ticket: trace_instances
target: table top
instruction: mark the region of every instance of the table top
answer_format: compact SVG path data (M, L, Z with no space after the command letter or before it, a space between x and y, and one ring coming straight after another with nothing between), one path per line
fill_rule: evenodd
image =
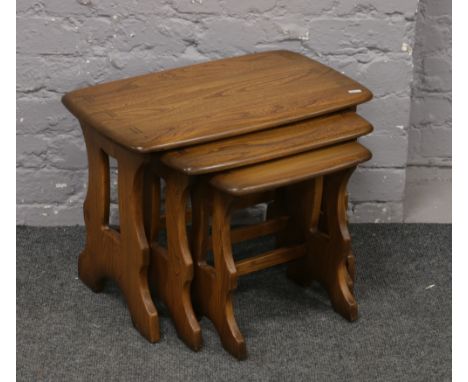
M262 162L303 152L337 144L341 142L355 139L372 131L372 127L368 121L351 111L342 111L282 126L207 143L168 151L161 156L161 161L170 167L189 175L197 175L216 172Z
M365 102L372 98L371 92L360 84L328 67L297 53L286 51L270 51L223 59L110 82L70 92L63 97L63 103L78 119L118 143L133 150L144 153L177 148L279 126L339 110Z
M244 195L276 188L315 177L328 174L343 169L355 166L360 163L369 160L372 156L369 150L357 142L348 142L342 144L303 153L267 162L254 165L226 171L213 177L210 181L213 186L230 194L235 195Z

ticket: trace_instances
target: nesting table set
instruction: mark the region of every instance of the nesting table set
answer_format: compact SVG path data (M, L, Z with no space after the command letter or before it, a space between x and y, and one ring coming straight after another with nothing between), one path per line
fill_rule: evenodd
M202 335L198 319L204 315L212 321L226 350L240 360L247 357L245 340L236 322L232 300L238 277L283 263L288 263L287 276L303 286L318 280L327 291L333 308L349 321L357 319L357 306L353 292L355 264L347 228L347 181L358 164L370 159L371 153L356 140L372 131L372 126L356 113L356 106L371 99L372 95L365 87L328 67L299 54L287 51L271 51L209 62L111 82L71 92L64 96L63 103L79 119L86 143L89 169L88 191L84 205L87 244L79 257L79 278L94 291L101 292L106 278L115 280L124 295L134 326L149 342L157 342L160 337L158 314L150 292L167 306L179 336L191 349L198 350L202 345ZM231 244L266 235L275 235L275 250L237 261L233 257ZM230 221L232 211L263 202L268 203L267 218L261 223L233 228ZM118 162L118 198L120 226L114 229L109 225L110 191L109 155ZM167 245L163 246L158 239L161 229L166 229ZM165 181L165 194L161 196L161 178ZM212 262L206 259L210 250L213 256Z

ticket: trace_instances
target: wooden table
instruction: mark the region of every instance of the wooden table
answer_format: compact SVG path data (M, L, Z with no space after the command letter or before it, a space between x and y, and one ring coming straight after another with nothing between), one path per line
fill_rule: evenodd
M356 105L368 101L372 96L369 90L356 82L332 69L299 54L287 51L272 51L225 59L111 82L71 92L63 96L63 103L80 121L87 147L89 171L88 191L84 205L84 214L87 231L86 246L79 258L79 276L84 283L97 292L102 289L105 278L115 279L124 295L135 327L152 343L160 338L158 315L150 294L148 276L152 248L151 266L158 268L159 279L154 280L158 295L167 306L175 323L178 334L192 349L199 349L202 343L200 326L193 312L190 297L190 285L193 275L193 267L186 230L186 205L191 183L195 174L174 171L159 159L165 151L255 132L306 120L337 111L354 110ZM120 226L118 231L109 226L109 156L116 158L118 165L118 183ZM166 180L166 219L168 240L167 251L157 244L157 235L160 225L159 178ZM150 167L158 176L151 176ZM205 168L204 172L217 170Z

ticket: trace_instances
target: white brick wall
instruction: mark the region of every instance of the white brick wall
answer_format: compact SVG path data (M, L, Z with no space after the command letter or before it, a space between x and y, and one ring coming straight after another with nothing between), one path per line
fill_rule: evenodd
M413 166L451 167L451 58L452 54L451 43L451 1L431 0L425 0L420 3L417 19L416 33L417 37L414 52L414 73L411 121L409 133L409 152L408 165Z
M17 223L38 225L83 224L81 208L85 194L87 178L85 150L78 124L59 102L63 92L109 80L226 56L270 49L288 49L300 52L342 71L369 87L377 97L370 103L360 108L361 113L375 124L375 132L363 140L375 153L373 160L357 172L351 182L351 218L355 221L401 221L410 120L411 84L413 77L413 34L416 22L417 0L364 0L255 0L17 0L17 195ZM437 49L446 48L447 20L435 8L446 11L439 0L422 0L433 5L425 16L439 23L423 30L431 36L433 55L420 66L427 73L435 73L415 82L418 89L424 89L424 97L415 97L412 128L418 135L418 155L414 157L412 138L410 153L413 162L430 155L422 145L432 144L445 134L446 126L439 121L440 113L449 117L447 75L440 79L436 73L448 71ZM437 160L444 161L448 150L445 137L444 144L437 149ZM425 126L435 124L430 133L424 133L414 118L418 114ZM433 105L428 114L426 99Z

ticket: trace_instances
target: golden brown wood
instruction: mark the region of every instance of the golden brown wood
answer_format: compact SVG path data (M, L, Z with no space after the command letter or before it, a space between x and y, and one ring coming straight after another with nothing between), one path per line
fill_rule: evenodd
M333 307L341 315L351 321L357 320L357 306L350 283L351 282L347 262L351 254L351 241L347 226L345 205L346 187L347 181L355 168L351 168L327 175L324 181L324 213L327 223L327 234L320 231L311 233L308 238L308 251L306 256L291 264L287 275L302 285L308 285L314 280L320 281L327 291Z
M280 264L296 260L288 269L289 276L302 284L308 284L314 279L322 282L327 290L335 310L351 321L357 318L357 308L352 289L352 278L350 274L350 241L347 227L345 202L347 181L356 164L370 158L369 151L354 141L312 152L228 172L209 178L200 178L192 195L193 217L193 232L192 253L194 257L195 273L193 284L193 299L199 313L211 319L217 330L224 348L240 360L246 357L246 345L235 319L232 304L232 294L236 287L239 276ZM239 174L248 175L249 186L247 190L267 190L282 185L289 165L290 174L285 188L276 191L276 198L269 214L273 224L263 223L262 229L242 228L236 236L230 229L230 214L238 196L228 192L234 189L244 189L247 180ZM281 248L250 258L235 262L232 255L232 238L241 240L262 232L268 226L268 233L282 231L278 235ZM206 263L206 253L209 247L209 222L210 210L213 214L212 233L212 245L214 257L214 268ZM319 218L326 223L326 233L319 230ZM247 193L242 192L240 197L247 201ZM221 182L213 181L224 176ZM257 174L255 183L253 173Z
M235 265L232 255L230 227L230 215L233 199L216 191L213 198L212 244L214 260L214 268L206 263L206 256L208 233L208 208L205 208L206 200L203 190L203 185L193 192L193 219L194 233L192 249L195 265L195 275L192 286L194 302L198 313L207 316L213 323L219 334L223 347L238 359L244 359L248 356L245 341L239 329L234 316L231 292L237 288L237 274Z
M372 131L372 126L364 119L351 111L340 112L267 130L243 135L236 137L171 151L163 155L161 160L170 167L190 175L197 175L216 172L283 157L354 139Z
M259 223L236 228L231 229L231 241L233 244L263 236L274 234L285 229L288 224L288 216L281 216L281 217L269 219L269 220ZM211 244L211 237L207 244L207 248L208 250L212 249Z
M143 224L143 175L146 162L143 157L125 150L109 142L84 124L83 131L88 152L89 172L88 191L84 206L84 214L87 234L85 250L79 256L79 278L96 293L102 290L104 279L109 278L115 280L124 295L133 323L140 333L151 342L156 342L160 338L158 314L151 298L147 278L149 262L149 251ZM109 228L109 168L108 155L115 157L118 163L118 176L120 231L118 232Z
M144 176L144 218L145 232L148 242L151 243L158 240L158 236L160 229L166 226L165 216L161 215L160 203L161 197L161 186L160 178L155 176L147 167Z
M342 170L369 158L371 153L355 142L329 146L352 140L371 131L371 125L355 113L356 105L373 97L365 87L335 71L300 54L284 51L273 51L233 58L126 79L75 91L64 96L63 103L82 123L89 157L89 186L84 208L87 231L86 247L79 257L79 276L94 291L100 291L106 278L114 279L124 294L134 325L152 343L160 337L157 311L150 297L147 277L149 272L157 295L167 307L180 337L195 351L202 346L201 330L192 307L191 292L199 312L212 320L226 349L241 360L247 356L245 341L234 317L232 297L239 276L282 263L300 259L289 268L290 276L303 283L316 278L326 286L335 310L352 320L357 313L353 296L354 258L350 250L343 213L345 201L343 194L349 172ZM235 210L254 203L271 201L275 195L273 219L255 226L230 230L230 215ZM273 233L284 243L283 247L236 263L232 257L231 243ZM109 155L117 158L120 223L119 230L109 228ZM185 207L192 183L196 185L194 190L192 260L186 229L190 214ZM166 180L166 215L161 216L160 177ZM166 225L168 244L164 249L158 242L158 232ZM214 268L206 263L206 253L211 246L214 257ZM211 238L208 233L210 215L213 219ZM180 149L169 154L159 153L170 148ZM316 273L302 274L312 266ZM316 256L313 247L325 252ZM286 186L285 190L275 193L276 188ZM226 173L210 174L230 169Z
M232 243L237 243L243 241L250 240L262 236L270 235L282 230L287 226L288 220L288 216L282 216L277 218L272 219L256 224L243 227L236 228L231 230L231 239Z
M192 213L191 251L194 267L194 276L192 284L192 299L195 312L200 316L208 311L208 306L203 295L205 289L211 287L212 278L214 278L214 269L207 262L207 253L212 247L212 241L209 235L210 219L212 208L212 189L204 182L199 179L192 186L191 191Z
M189 189L190 179L181 173L167 172L161 167L155 169L166 180L166 217L167 239L168 245L167 250L163 248L156 242L152 241L151 277L159 299L167 306L180 338L193 350L199 350L202 345L201 329L193 310L190 295L190 288L193 275L193 264L190 252L186 229L186 208Z
M271 51L215 61L116 81L74 91L64 96L63 103L79 119L94 127L104 135L128 148L141 152L160 151L219 139L278 126L341 110L368 101L372 96L369 90L339 72L297 53L285 51Z
M338 145L331 147L308 152L281 159L237 169L227 171L213 177L210 182L214 186L219 189L232 195L244 195L250 193L263 191L298 182L314 177L334 172L352 165L356 165L371 158L371 153L363 146L356 142L351 142Z
M276 236L276 246L279 247L301 243L305 241L310 231L316 231L320 214L320 210L323 188L323 177L319 176L305 181L276 190L276 197L274 201L269 207L267 214L270 219L276 216L289 216L288 223Z
M166 214L164 213L160 215L159 223L161 227L165 227L166 225ZM185 215L186 222L188 223L191 221L192 217L192 211L189 209L187 209Z
M292 261L301 257L306 253L305 245L297 245L297 246L278 248L268 252L252 257L238 261L235 264L238 276L242 276L251 273L259 271L274 266Z

